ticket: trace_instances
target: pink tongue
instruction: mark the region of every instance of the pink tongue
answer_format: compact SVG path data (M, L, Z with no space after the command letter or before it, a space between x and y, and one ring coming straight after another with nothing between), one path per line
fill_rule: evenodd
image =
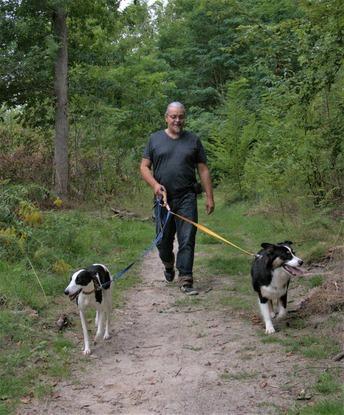
M293 275L303 275L303 270L299 268L293 267L286 265L284 265L284 267L287 271Z

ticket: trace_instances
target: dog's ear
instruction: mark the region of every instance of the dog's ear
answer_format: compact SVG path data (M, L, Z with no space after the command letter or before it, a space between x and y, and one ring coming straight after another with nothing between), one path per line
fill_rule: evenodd
M284 245L284 244L288 245L292 245L294 243L291 241L287 241L289 240L282 242L278 243L278 245Z
M271 252L273 250L274 246L274 245L270 243L265 243L265 242L261 244L261 247L269 252Z

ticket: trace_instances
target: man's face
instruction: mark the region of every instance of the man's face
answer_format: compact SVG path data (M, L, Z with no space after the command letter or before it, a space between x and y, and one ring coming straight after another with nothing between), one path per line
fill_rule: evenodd
M185 114L184 109L177 106L171 106L168 110L168 112L165 118L166 122L167 122L168 130L173 134L178 135L182 132L185 121Z

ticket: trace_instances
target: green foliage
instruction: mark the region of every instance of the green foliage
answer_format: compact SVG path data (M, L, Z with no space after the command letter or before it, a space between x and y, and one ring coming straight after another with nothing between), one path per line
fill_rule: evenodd
M237 192L243 195L243 187L244 167L255 132L255 122L254 115L249 113L245 105L250 95L248 79L242 78L237 81L230 83L228 88L227 103L220 117L221 123L214 126L209 139L208 149L211 157L214 161L212 163L212 169L215 173L217 180L226 179L232 184L232 192Z
M249 263L248 259L244 256L238 256L234 257L233 255L225 257L214 254L211 258L207 261L209 266L213 269L219 272L224 273L224 272L229 275L233 274L242 275L247 275L249 272Z
M314 405L310 406L306 406L303 408L294 412L294 414L301 415L344 415L343 403L342 400L323 400L318 403Z
M225 183L230 191L228 198L232 200L264 200L287 211L287 206L299 204L314 205L322 208L340 203L344 195L343 110L343 9L339 0L318 2L231 0L200 1L172 0L166 4L157 2L150 9L145 2L134 2L120 13L114 1L36 2L27 0L6 2L0 8L4 17L0 32L4 51L0 58L1 75L0 92L8 106L17 105L16 114L36 125L45 126L44 133L29 131L7 119L5 112L0 112L4 123L0 124L1 146L5 154L0 159L0 176L23 182L33 180L47 187L51 181L52 142L53 104L51 97L53 66L58 44L51 29L51 11L60 3L68 10L69 48L70 171L71 194L78 198L104 200L110 194L117 196L131 187L137 188L137 165L149 132L164 127L163 115L167 102L176 99L184 102L189 110L188 128L200 133L208 151L214 183Z
M303 336L302 338L296 337L289 337L281 338L280 341L286 348L286 352L298 352L306 357L314 359L320 359L327 358L332 355L338 353L340 349L338 344L332 339L319 336Z
M175 0L169 2L165 10L159 17L158 24L160 29L158 43L160 54L170 65L176 85L174 92L174 97L185 102L188 107L198 107L209 109L218 103L226 83L229 79L233 79L238 73L242 57L241 53L230 55L226 54L226 47L234 42L237 34L236 30L240 24L244 22L245 8L238 2L231 0L204 2L196 2L189 0Z
M11 261L16 261L25 256L29 240L32 235L33 227L40 226L43 219L42 214L37 207L37 203L42 203L48 198L48 194L47 190L35 184L25 185L12 185L5 181L0 184L0 188L2 192L2 197L0 200L0 260L5 259Z
M338 392L341 390L341 386L338 382L338 380L333 374L329 373L323 373L319 378L317 383L315 386L316 391L322 394L328 395L331 394Z
M310 278L309 279L307 282L310 288L314 288L320 286L324 283L324 277L321 275L315 275Z

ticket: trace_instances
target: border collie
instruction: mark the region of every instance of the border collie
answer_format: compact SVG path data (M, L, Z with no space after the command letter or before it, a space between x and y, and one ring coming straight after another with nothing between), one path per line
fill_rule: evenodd
M252 283L254 290L258 293L260 310L265 324L265 334L271 334L275 332L272 322L272 318L276 315L273 308L273 300L277 301L277 318L282 318L286 316L287 312L287 298L288 288L291 276L302 275L302 270L298 267L302 266L303 262L300 258L296 257L291 247L292 241L284 241L286 242L276 244L266 243L261 244L262 249L256 255L251 268Z
M112 281L109 271L105 265L99 264L94 264L86 268L76 271L71 277L69 285L65 289L64 293L69 296L70 300L75 300L79 310L84 340L84 345L83 354L87 355L91 353L85 313L86 307L94 307L96 310L95 324L97 329L94 341L98 340L102 337L106 340L110 338L109 327L109 323L112 307Z

